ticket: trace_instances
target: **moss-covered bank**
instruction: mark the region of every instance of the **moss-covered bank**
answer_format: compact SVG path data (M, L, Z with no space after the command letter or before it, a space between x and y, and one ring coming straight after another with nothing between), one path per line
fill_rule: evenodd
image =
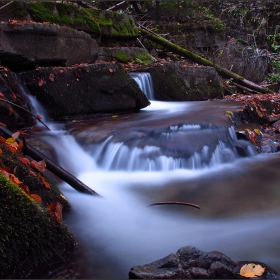
M22 188L4 175L3 171L0 172L0 225L1 229L0 234L0 278L24 278L41 275L50 269L60 265L73 255L76 249L76 242L73 236L62 222L58 222L48 210L46 206L54 202L59 202L65 209L69 209L70 205L58 189L55 184L46 177L44 173L22 163L18 159L24 155L11 152L4 144L0 143L0 170L9 170L10 174L14 174L18 180L26 187ZM43 203L38 203L32 197L32 193L41 197ZM42 180L39 176L43 176L51 188L46 188ZM27 186L28 192L25 191Z

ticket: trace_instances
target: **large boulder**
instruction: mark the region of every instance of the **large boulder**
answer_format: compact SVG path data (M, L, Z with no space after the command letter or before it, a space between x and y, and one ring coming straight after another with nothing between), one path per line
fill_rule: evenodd
M181 248L175 253L169 255L164 258L142 266L136 266L132 267L129 273L129 278L132 279L242 279L246 278L240 275L240 270L243 265L254 263L255 265L259 265L265 269L264 273L255 279L262 279L279 278L279 276L270 268L264 264L259 262L247 262L243 261L239 262L235 262L222 253L216 251L210 252L204 252L192 246L187 246Z
M25 69L28 67L35 67L36 65L47 66L57 65L66 66L81 63L91 63L95 61L97 57L98 46L95 40L89 34L66 27L53 24L33 23L23 23L15 21L10 21L9 23L5 22L0 23L0 56L1 64L13 70Z
M223 98L223 92L222 85L217 72L213 67L192 66L188 67L184 67L177 63L172 62L147 68L142 70L150 73L153 81L155 99L163 101L198 101L216 98Z
M21 75L32 95L36 96L39 102L41 102L47 112L52 118L57 119L64 116L74 116L86 114L117 112L133 112L138 111L150 104L145 95L140 89L136 82L127 74L122 66L118 63L94 63L96 64L82 65L71 67L42 68L22 73Z

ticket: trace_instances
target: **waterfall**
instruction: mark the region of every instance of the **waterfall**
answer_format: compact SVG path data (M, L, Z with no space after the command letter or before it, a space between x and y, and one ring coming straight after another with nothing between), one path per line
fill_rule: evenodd
M137 83L146 96L147 96L148 100L155 100L153 88L152 77L151 79L150 73L142 73L134 72L129 74Z

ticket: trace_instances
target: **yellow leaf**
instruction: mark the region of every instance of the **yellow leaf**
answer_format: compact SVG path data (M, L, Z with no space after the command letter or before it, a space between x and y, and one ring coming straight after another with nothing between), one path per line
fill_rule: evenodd
M260 265L252 263L250 263L242 266L240 270L240 275L244 277L251 278L257 277L258 276L262 276L265 270L265 268L264 268Z
M261 135L261 134L260 130L255 128L254 131L256 134Z
M233 115L233 112L229 110L228 110L225 112L231 115Z
M7 144L12 144L17 140L14 138L8 138L6 141Z
M119 116L117 115L112 115L112 118L117 118Z

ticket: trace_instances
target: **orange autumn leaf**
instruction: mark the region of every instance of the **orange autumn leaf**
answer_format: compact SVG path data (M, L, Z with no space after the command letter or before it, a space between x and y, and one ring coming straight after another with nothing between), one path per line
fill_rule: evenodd
M42 118L39 114L38 116L37 114L36 119L41 120Z
M17 97L13 91L12 94L12 95L14 99L17 99Z
M36 177L37 176L36 173L32 172L34 171L29 170L29 172L32 176Z
M2 126L6 127L6 124L5 124L1 122L0 121L0 126Z
M61 222L62 220L62 211L63 205L58 202L52 202L51 204L47 206L47 208L50 212L54 218L57 222Z
M30 166L31 164L31 168L32 167L40 172L44 172L46 168L46 164L44 158L43 160L38 162L34 160L32 160Z
M30 194L30 198L31 197L37 202L41 204L42 204L42 200L40 196L36 194Z
M114 72L114 70L110 68L109 67L109 72L112 73Z
M19 160L22 161L20 162L28 166L30 166L30 160L28 158L20 157L19 156Z
M47 189L50 189L51 188L49 184L41 174L38 174L39 177L42 181L44 185Z
M11 116L13 112L13 109L11 108L9 108L8 115Z
M19 143L17 148L17 152L20 153L22 150L24 146L24 143L22 139L21 139Z
M4 153L3 152L3 151L0 147L0 154Z
M257 277L258 276L262 276L265 270L265 268L258 264L250 263L248 264L246 264L241 267L240 272L239 274L244 277L251 278Z
M23 185L23 181L22 183L14 174L10 174L9 177L10 181L11 181L17 185L20 185L18 186Z

